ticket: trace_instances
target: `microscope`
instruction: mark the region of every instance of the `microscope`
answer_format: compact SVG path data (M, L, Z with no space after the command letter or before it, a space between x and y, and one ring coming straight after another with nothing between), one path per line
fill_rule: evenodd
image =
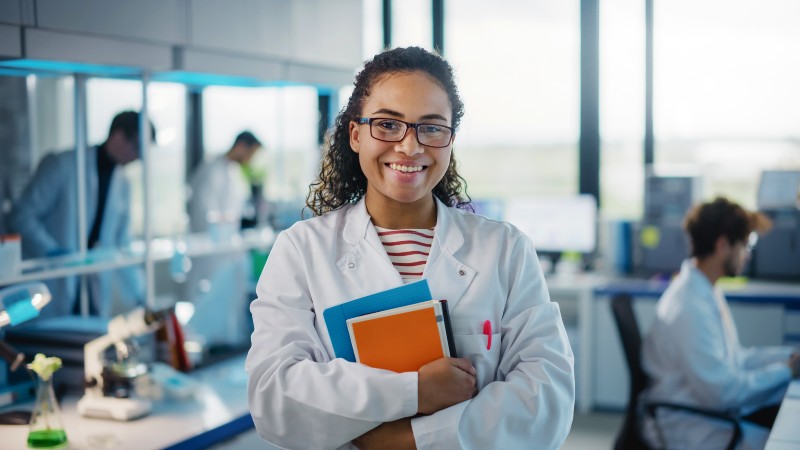
M169 309L157 312L148 311L143 308L138 308L128 313L114 317L108 324L108 333L87 343L84 348L85 394L77 403L77 408L80 414L86 417L104 418L125 421L139 418L149 413L151 409L150 400L135 397L135 382L138 377L146 374L149 368L143 363L130 363L129 358L134 344L130 339L156 330L171 313ZM113 346L117 354L117 362L106 364L106 352Z

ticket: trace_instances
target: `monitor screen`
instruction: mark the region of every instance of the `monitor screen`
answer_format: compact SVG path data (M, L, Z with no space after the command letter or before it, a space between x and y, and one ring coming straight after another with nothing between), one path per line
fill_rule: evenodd
M798 198L800 187L800 171L763 171L761 177L758 193L757 202L758 209L772 209L795 208L798 204Z
M556 253L567 252L593 253L596 246L597 208L593 195L577 195L573 196L511 199L507 201L505 209L505 220L514 225L531 237L537 252L552 252Z

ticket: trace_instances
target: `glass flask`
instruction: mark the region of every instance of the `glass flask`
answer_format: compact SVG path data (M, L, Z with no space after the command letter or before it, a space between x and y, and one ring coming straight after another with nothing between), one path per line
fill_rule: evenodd
M29 426L29 432L27 440L27 444L29 448L41 448L53 449L66 447L68 442L62 421L61 412L56 399L53 387L52 377L45 379L37 377L36 401Z

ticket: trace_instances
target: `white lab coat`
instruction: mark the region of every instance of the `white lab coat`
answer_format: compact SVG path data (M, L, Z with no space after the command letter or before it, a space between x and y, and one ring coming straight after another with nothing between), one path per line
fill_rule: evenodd
M207 344L240 346L246 342L249 326L245 325L247 304L252 299L247 297L248 282L250 278L249 255L245 251L194 257L184 286L186 290L185 295L195 306L195 313L185 325L187 335L200 335ZM191 195L188 205L191 232L205 232L211 240L217 243L230 243L231 238L239 232L245 203L250 194L250 188L239 163L220 155L200 165L190 179ZM208 282L208 288L201 288L201 282ZM218 216L209 222L209 213Z
M250 410L260 436L278 446L294 449L353 448L350 441L382 423L416 415L417 409L417 372L393 373L335 358L323 317L325 308L402 284L401 277L388 258L374 228L362 199L359 203L298 223L278 236L257 287L258 298L251 305L255 327L246 364ZM434 239L423 277L427 279L434 298L448 299L457 354L470 359L477 370L478 396L431 415L411 419L418 449L558 448L563 444L572 423L574 399L573 357L557 304L550 301L543 274L530 239L512 226L442 205L437 199L437 220ZM487 350L487 337L482 334L484 320L490 320L493 328L492 348Z
M48 155L42 160L33 177L15 204L9 218L10 227L21 235L23 258L40 258L57 249L77 252L79 248L78 224L76 151L67 151ZM120 302L116 307L122 310L129 310L144 300L144 283L140 268L127 268L93 274L88 277L88 285L91 290L95 309L100 316L109 317L112 312L112 302ZM130 247L130 186L120 166L111 173L101 229L94 253ZM78 277L70 276L45 281L53 296L53 300L41 313L42 317L70 314L77 291ZM98 197L97 146L87 149L85 161L86 186L86 235L83 239L88 240L97 210Z
M222 226L230 228L223 230L210 230L215 233L229 234L239 230L245 204L250 195L248 182L242 172L240 164L227 158L222 154L210 160L200 166L190 179L191 195L188 205L190 227L193 232L201 232L209 230L209 213L221 216L212 220L219 220Z
M736 410L744 416L764 406L780 403L791 378L791 372L786 363L792 349L788 347L742 348L725 298L720 289L713 286L705 275L697 269L692 260L685 260L682 265L680 273L665 292L657 304L656 317L644 340L642 352L643 368L653 381L642 397L647 400L672 402L720 410ZM726 423L704 418L698 415L664 410L658 413L658 423L669 449L723 449L730 438L732 427ZM743 437L740 449L761 449L765 444L769 430L743 421ZM647 421L644 434L654 444L659 442L653 424Z

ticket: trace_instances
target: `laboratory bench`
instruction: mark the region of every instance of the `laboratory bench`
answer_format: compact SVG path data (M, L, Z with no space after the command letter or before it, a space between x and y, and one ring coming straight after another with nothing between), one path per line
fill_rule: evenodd
M245 355L242 354L193 371L187 375L196 383L194 397L186 399L153 401L153 408L147 416L131 421L119 421L81 417L75 407L81 396L77 393L67 393L60 401L63 424L69 443L68 449L92 450L109 449L200 449L209 447L253 428L253 422L248 410L246 390L247 378L244 368ZM27 449L28 425L0 425L0 449ZM32 409L32 401L8 407L2 410Z
M570 336L575 355L576 393L576 410L580 413L587 413L593 410L608 410L621 411L626 407L629 390L627 367L617 329L610 310L610 300L615 294L629 294L635 299L634 307L642 333L646 332L655 314L655 304L668 285L669 281L632 278L590 272L584 273L547 275L546 280L551 300L559 303L567 330L574 329L576 334ZM735 279L728 282L717 283L726 294L743 345L800 345L800 283Z

